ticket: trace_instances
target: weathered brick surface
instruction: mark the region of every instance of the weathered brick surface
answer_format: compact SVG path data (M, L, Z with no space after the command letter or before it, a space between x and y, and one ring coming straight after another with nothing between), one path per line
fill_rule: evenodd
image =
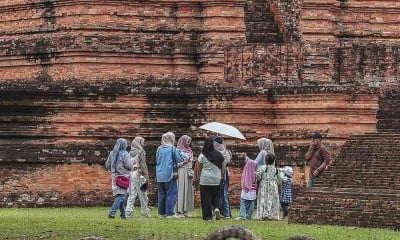
M40 196L42 205L99 204L109 201L110 190L107 182L100 184L101 191L73 188L55 179L51 190L40 173L61 168L66 175L72 175L78 167L86 170L85 176L77 174L73 179L103 176L101 181L109 181L108 173L101 167L118 136L129 140L138 135L145 136L151 175L154 180L154 153L163 132L173 130L177 135L188 134L193 137L195 154L199 153L205 132L195 129L201 124L213 120L234 124L246 135L248 141L228 140L234 154L231 194L233 203L238 202L240 171L244 165L238 157L241 152L257 152L256 139L265 136L273 139L280 164L293 166L295 170L295 192L299 191L306 179L308 169L303 157L309 143L309 133L320 130L335 158L350 135L390 128L394 131L398 130L397 101L388 97L383 101L381 95L390 95L390 89L398 85L400 33L397 23L400 13L400 5L395 1L358 1L280 0L182 1L109 1L5 0L0 2L0 170L6 177L0 181L1 206L26 206L37 205ZM23 179L34 178L41 189L24 185ZM153 182L149 196L154 203L156 190ZM86 202L84 195L91 195Z
M381 132L383 133L372 133L361 135L354 135L342 146L341 151L335 159L330 169L323 173L318 179L315 187L304 189L298 193L291 211L290 222L308 223L350 225L365 227L385 227L399 229L400 223L400 217L397 210L400 206L400 156L398 148L400 137L399 133Z

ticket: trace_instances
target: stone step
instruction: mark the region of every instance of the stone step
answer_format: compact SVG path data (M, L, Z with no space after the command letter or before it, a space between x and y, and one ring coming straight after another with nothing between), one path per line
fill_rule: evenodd
M359 188L323 188L316 187L309 189L304 189L294 198L294 202L290 209L290 217L289 222L303 223L308 224L327 224L366 227L385 227L397 229L400 225L400 216L394 209L400 205L400 190L390 190Z

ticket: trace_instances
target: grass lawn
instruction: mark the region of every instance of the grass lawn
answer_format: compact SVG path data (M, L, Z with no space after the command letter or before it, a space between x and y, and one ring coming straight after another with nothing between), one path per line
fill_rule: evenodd
M233 219L223 219L219 221L211 221L207 222L202 220L200 209L196 209L192 214L194 218L168 219L159 219L155 208L151 208L151 218L142 218L135 216L126 220L117 219L107 219L108 207L101 207L79 208L72 208L0 208L0 239L76 239L93 236L111 239L202 239L209 234L222 227L234 224L239 224L247 228L261 239L269 240L283 240L295 235L308 235L320 240L336 240L340 239L359 240L400 240L400 232L396 231L381 229L355 228L348 227L290 224L285 221L240 221ZM233 208L233 215L238 217L238 210ZM137 215L139 209L135 209Z

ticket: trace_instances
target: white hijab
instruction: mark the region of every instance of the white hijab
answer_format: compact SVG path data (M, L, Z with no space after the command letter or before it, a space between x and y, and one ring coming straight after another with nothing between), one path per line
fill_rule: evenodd
M161 145L164 146L173 146L175 142L175 135L171 132L167 132L162 135Z

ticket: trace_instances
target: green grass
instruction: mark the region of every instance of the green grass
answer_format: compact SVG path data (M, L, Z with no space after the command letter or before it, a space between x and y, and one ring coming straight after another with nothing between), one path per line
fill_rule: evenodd
M201 213L199 209L193 212L193 218L171 219L159 219L155 208L151 209L151 218L142 218L135 216L126 220L107 218L109 208L103 207L92 207L90 208L7 208L0 209L0 239L76 239L93 236L111 239L202 239L207 235L222 227L234 224L243 225L261 239L282 240L295 235L304 235L311 236L320 240L336 240L340 239L357 240L375 239L384 240L400 240L400 232L384 229L352 228L340 226L327 226L311 225L289 224L284 221L240 221L233 219L206 222L201 219ZM234 216L238 216L238 210L233 211ZM136 215L138 209L134 209Z

